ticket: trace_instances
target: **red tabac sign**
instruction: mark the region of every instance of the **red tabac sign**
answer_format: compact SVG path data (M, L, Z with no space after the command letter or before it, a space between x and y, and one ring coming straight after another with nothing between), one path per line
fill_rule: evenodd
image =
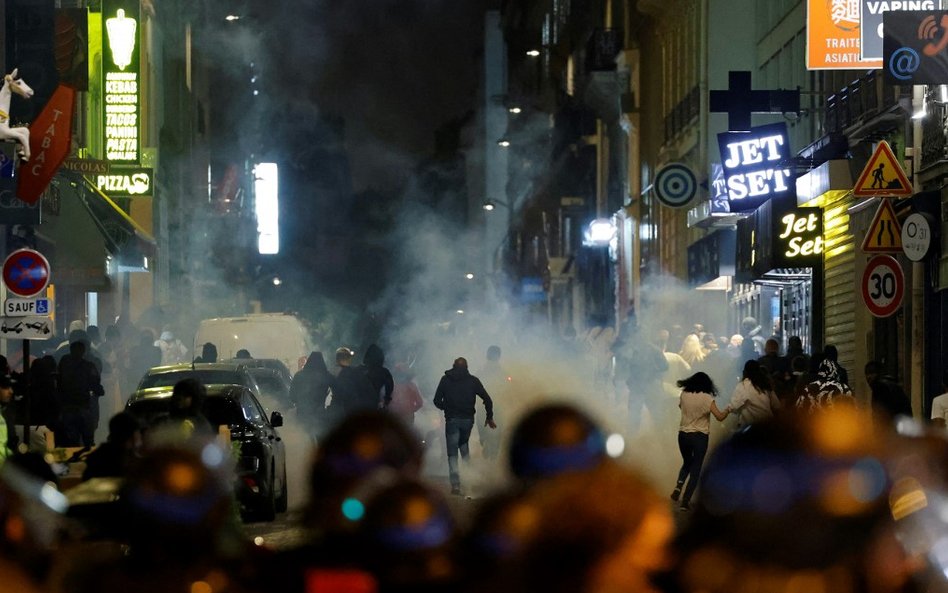
M59 85L43 110L30 126L30 145L31 159L20 165L17 198L32 205L38 200L69 153L71 142L72 123L76 90L64 85Z

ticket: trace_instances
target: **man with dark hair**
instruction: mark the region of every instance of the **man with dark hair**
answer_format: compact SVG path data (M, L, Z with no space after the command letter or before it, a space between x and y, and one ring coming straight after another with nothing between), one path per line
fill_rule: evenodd
M474 424L476 397L482 398L486 413L485 425L495 430L496 424L493 419L493 405L490 397L480 380L469 373L467 359L460 357L454 361L453 367L445 372L437 387L433 402L436 407L444 411L445 419L445 430L450 480L453 494L461 495L458 461L458 453L465 460L469 459L468 441Z
M74 341L69 344L69 353L59 362L59 389L63 434L57 436L57 446L77 446L90 447L94 446L94 433L98 420L98 407L96 398L104 396L104 389L101 383L100 372L94 363L85 359L87 345L82 341Z
M835 345L828 344L824 346L823 354L823 358L832 361L837 366L838 372L843 383L849 384L848 377L848 371L838 363L838 351Z
M210 342L208 342L202 345L202 354L193 361L196 363L216 363L218 359L218 351L216 345Z
M352 367L354 352L348 348L342 347L336 350L336 363L339 369L332 383L332 398L329 408L334 421L340 420L356 411L363 410L371 410L379 408L379 392L375 391L369 378L361 367Z
M100 477L124 477L132 461L137 457L142 445L142 436L141 425L133 415L127 412L120 412L112 417L109 422L109 433L107 442L96 448L86 459L86 467L82 475L82 481Z
M186 441L194 437L205 437L212 436L215 431L203 413L203 405L207 395L206 387L199 379L193 377L179 380L174 386L170 400L170 406L168 415L159 421L156 427L160 439L167 439L173 442Z
M384 366L385 358L384 352L377 344L371 344L367 349L363 357L363 363L361 369L368 379L371 384L375 394L381 397L384 406L387 406L391 401L394 388L394 380L390 371Z
M886 416L891 420L899 416L912 416L911 402L900 385L891 377L883 375L883 365L878 361L871 361L866 364L864 371L866 379L872 391L872 410Z

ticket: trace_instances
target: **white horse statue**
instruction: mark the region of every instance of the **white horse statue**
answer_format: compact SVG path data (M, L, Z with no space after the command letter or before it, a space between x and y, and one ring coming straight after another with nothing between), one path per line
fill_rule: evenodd
M3 84L0 90L0 140L7 139L15 139L20 145L20 153L24 161L28 161L30 157L29 132L28 127L10 127L9 111L12 94L13 92L27 99L31 98L34 92L21 78L17 78L18 69L14 69L10 74L5 75Z

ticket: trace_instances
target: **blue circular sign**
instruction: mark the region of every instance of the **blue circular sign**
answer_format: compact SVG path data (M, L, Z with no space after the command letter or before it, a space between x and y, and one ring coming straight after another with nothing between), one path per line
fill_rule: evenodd
M902 81L906 81L912 79L920 64L920 57L916 51L909 47L901 47L893 52L890 58L888 66L890 74L895 78Z
M661 168L657 174L653 185L656 197L662 204L672 208L682 208L692 201L697 192L697 179L689 167L678 163L671 163Z
M39 252L29 249L21 249L11 253L4 262L2 273L2 279L8 290L19 297L30 297L40 293L47 287L50 279L50 268L48 260Z

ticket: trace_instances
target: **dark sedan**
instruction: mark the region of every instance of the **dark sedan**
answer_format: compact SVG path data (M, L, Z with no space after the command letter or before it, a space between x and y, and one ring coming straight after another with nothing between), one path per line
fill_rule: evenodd
M236 494L244 519L272 521L276 513L286 511L288 497L284 443L276 429L284 424L280 412L273 412L268 418L253 392L245 385L207 385L207 397L203 406L203 414L219 433L222 426L228 429L237 463ZM126 409L148 425L168 414L172 386L139 389L128 401Z

